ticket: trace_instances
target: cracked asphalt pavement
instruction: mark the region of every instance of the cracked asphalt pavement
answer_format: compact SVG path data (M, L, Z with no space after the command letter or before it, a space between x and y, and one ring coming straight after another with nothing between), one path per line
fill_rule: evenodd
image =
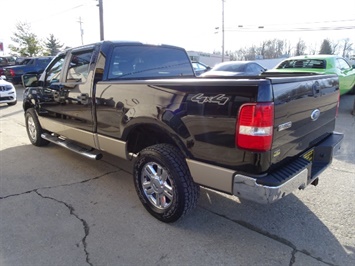
M355 265L355 117L350 114L355 95L342 95L336 131L346 133L342 149L336 156L331 167L321 174L319 185L307 187L305 191L297 191L282 200L271 205L261 205L202 188L198 207L187 216L173 224L164 224L150 216L142 206L136 194L131 174L131 163L107 154L99 161L93 161L53 144L40 148L31 145L26 134L21 98L23 89L18 87L19 102L14 106L0 105L0 266L27 265L189 265L323 265Z

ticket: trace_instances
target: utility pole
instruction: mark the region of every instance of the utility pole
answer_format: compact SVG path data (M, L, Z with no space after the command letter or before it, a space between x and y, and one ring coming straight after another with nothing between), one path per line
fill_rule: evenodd
M100 26L100 39L101 41L104 40L104 32L103 17L103 0L98 0L99 4L98 3L99 8L99 12Z
M81 17L79 17L79 21L77 21L80 25L80 27L81 41L82 46L84 44L83 41L83 36L84 32L83 34L82 23L83 23L81 19Z
M225 0L222 0L222 62L224 62L224 53L225 55L224 48L225 48L224 41L225 41L224 38L224 4Z

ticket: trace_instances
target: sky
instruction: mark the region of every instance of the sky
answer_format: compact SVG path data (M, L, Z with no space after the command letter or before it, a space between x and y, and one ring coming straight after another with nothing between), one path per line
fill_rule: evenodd
M295 45L300 38L308 45L319 47L325 38L335 42L349 37L355 50L355 0L340 0L332 2L321 0L299 0L295 1L281 0L243 0L164 0L102 0L103 4L104 30L104 37L108 40L127 40L140 41L146 43L162 43L180 46L189 51L199 51L209 53L222 50L223 36L225 51L235 51L241 48L259 44L264 40L278 39L287 40ZM83 43L87 44L100 41L99 9L97 0L12 0L1 2L1 14L0 42L4 43L4 54L10 53L8 46L19 22L25 22L30 24L32 33L36 34L38 38L45 41L51 33L58 40L66 46L73 47L80 46L82 42L80 25L83 31ZM224 35L221 29L224 21Z

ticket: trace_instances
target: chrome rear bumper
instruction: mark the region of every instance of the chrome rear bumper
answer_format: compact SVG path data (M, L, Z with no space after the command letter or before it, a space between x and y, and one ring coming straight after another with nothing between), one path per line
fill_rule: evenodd
M246 176L238 174L234 175L233 190L233 195L256 202L265 204L274 202L280 199L298 189L303 189L307 186L308 174L308 170L304 169L299 173L291 179L279 186L274 187L262 185L258 184L256 179Z
M303 189L317 178L319 174L325 170L331 163L335 152L337 152L340 148L341 143L344 136L340 133L333 133L318 145L312 148L313 150L313 160L308 161L301 157L295 161L294 165L287 165L283 168L291 168L296 169L293 174L284 178L284 182L281 182L280 185L273 186L265 185L262 179L258 179L240 174L235 174L233 178L233 194L236 196L260 203L266 204L275 202L280 199L298 189ZM282 173L290 172L283 169L278 169L277 172ZM274 178L272 173L265 178L271 179Z

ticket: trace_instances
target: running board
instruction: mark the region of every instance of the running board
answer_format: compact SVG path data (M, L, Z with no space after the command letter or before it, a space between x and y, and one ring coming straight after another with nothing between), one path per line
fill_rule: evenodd
M103 156L100 152L94 149L88 149L73 141L59 138L55 136L51 135L47 133L42 133L41 136L44 139L50 142L58 145L65 148L84 156L90 159L96 160L100 160Z

